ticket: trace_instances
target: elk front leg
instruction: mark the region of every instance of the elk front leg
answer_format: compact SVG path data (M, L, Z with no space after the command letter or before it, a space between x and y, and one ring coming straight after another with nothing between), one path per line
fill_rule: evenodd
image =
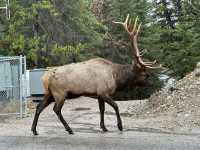
M117 122L118 128L121 132L123 129L121 118L119 113L119 109L118 106L110 96L103 96L100 98L104 100L104 102L105 102L111 106L112 106L116 113L117 118Z
M99 98L98 97L98 101L100 113L100 125L101 129L105 132L108 131L106 127L105 128L104 119L105 105L105 103L103 99Z

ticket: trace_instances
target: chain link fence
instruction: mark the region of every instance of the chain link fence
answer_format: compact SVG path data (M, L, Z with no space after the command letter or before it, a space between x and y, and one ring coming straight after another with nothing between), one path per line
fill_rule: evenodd
M23 114L27 113L26 112L26 64L26 58L22 56L17 56L13 57L0 57L0 115L4 115L17 114L23 117Z

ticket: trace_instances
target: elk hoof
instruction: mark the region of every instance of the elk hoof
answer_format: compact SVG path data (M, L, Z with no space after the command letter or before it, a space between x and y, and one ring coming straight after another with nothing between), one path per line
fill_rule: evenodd
M38 132L35 130L31 131L33 132L33 135L38 135Z
M100 124L100 128L104 131L102 132L107 132L108 131L103 122L101 122Z
M69 134L74 134L74 132L70 129L67 130Z
M106 126L102 127L101 128L103 132L107 132L109 130L105 127Z
M123 129L123 127L121 123L118 124L118 128L121 132Z
M106 128L102 128L103 132L107 132L109 130Z

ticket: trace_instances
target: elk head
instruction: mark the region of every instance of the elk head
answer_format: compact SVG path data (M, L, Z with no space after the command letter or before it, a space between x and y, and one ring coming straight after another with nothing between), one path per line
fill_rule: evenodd
M131 49L133 56L134 63L132 64L133 68L132 68L134 72L135 76L135 83L138 85L146 85L149 83L146 79L146 76L147 70L157 69L162 67L161 65L157 65L157 61L156 60L152 62L146 62L142 60L141 55L142 57L145 51L141 52L139 51L138 44L138 36L141 26L142 23L138 24L140 25L137 24L138 20L138 17L136 17L136 18L133 25L131 20L129 20L129 14L128 14L125 21L123 22L117 22L113 21L114 24L117 24L122 25L122 26L128 34L129 38L130 39L132 48Z

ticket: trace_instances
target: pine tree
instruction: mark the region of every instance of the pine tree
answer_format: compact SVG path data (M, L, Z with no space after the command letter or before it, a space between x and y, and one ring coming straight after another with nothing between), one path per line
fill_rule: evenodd
M83 0L72 1L74 0L42 0L44 1L36 0L27 1L21 0L13 0L11 4L11 19L8 23L5 35L1 37L0 42L1 47L0 51L6 55L21 55L19 54L27 55L28 63L29 66L34 66L41 67L54 64L59 65L73 61L78 58L77 54L73 54L71 50L68 50L69 47L75 47L72 49L76 49L84 46L77 46L80 44L87 46L97 45L101 43L104 32L104 26L98 22L92 13L88 10L86 5ZM65 47L65 52L59 51ZM60 62L55 59L61 60ZM70 52L68 56L68 52Z

